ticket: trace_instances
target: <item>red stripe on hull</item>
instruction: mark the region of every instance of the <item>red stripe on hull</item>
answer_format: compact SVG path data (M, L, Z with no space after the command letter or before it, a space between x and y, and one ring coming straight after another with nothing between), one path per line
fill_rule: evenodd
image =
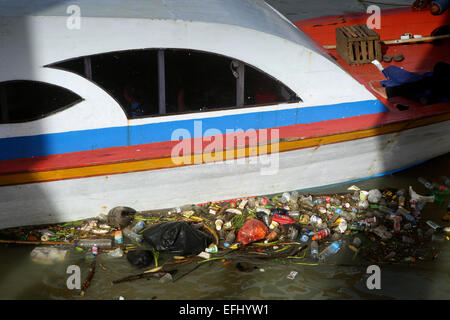
M164 142L132 146L109 148L87 151L31 158L7 160L0 162L0 174L43 171L50 170L81 167L104 164L170 157L173 147L180 141L168 141ZM450 106L434 105L421 108L419 111L414 109L408 111L383 113L340 119L329 120L310 124L301 124L271 129L279 129L279 139L299 138L306 139L340 133L349 132L373 128L392 123L403 121L450 112ZM191 150L195 150L194 146L195 142L201 140L202 138L190 139L191 144ZM211 144L211 141L200 141L202 145L202 150L207 146ZM236 140L234 147L243 147L242 141ZM226 140L225 133L222 137L225 144ZM266 142L261 139L260 144ZM270 132L267 137L270 139ZM248 139L245 144L248 145ZM232 134L235 136L240 134Z

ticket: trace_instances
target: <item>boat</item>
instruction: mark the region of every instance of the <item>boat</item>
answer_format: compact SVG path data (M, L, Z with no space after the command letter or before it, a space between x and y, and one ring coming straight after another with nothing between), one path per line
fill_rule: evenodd
M104 214L116 206L128 206L138 210L162 209L187 204L271 194L291 190L302 190L377 176L412 166L450 151L450 102L423 106L409 102L382 99L370 86L371 81L385 79L374 64L349 65L330 47L336 44L335 27L365 23L369 14L356 14L314 19L292 23L267 3L258 0L118 1L81 0L74 4L44 0L0 0L0 228L74 221ZM427 10L402 8L382 11L380 40L399 39L405 33L429 35L449 19L448 13L433 17ZM387 53L401 53L406 57L402 62L380 63L385 66L393 64L417 73L430 71L436 61L450 62L448 39L439 43L427 42L388 45Z

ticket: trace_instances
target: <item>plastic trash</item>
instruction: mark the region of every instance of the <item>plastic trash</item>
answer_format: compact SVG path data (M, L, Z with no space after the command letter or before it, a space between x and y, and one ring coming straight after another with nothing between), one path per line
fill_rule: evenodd
M113 257L121 257L123 256L123 252L121 248L119 247L112 251L107 254L108 256Z
M347 229L347 223L345 219L341 219L339 223L339 224L338 228L341 233L345 233L345 232Z
M367 200L371 203L377 203L381 200L382 196L382 193L377 189L373 189L368 192Z
M296 275L299 273L295 271L291 271L287 277L288 279L293 280L294 280L296 276Z
M392 233L387 230L387 228L383 225L382 225L370 230L378 236L383 240L388 240L392 238Z
M164 276L159 279L160 284L161 283L165 283L173 280L173 277L172 276L168 271Z
M356 237L354 238L352 243L354 247L358 248L361 244L361 241L359 237Z
M234 231L230 231L232 232L229 232L226 238L226 240L224 244L224 246L228 248L229 247L232 245L236 237L235 238L235 234Z
M210 246L205 249L205 252L210 253L217 253L218 251L218 249L216 245L215 244L211 244Z
M266 240L265 239L265 243L269 243L277 240L279 236L279 232L280 233L278 228L276 228L276 229L269 233L269 234Z
M319 225L323 223L322 219L319 217L315 215L314 215L310 217L309 222L312 224Z
M127 238L139 244L143 242L143 238L142 236L137 234L130 229L128 228L124 229L123 230L123 235Z
M341 241L337 241L339 242L334 242L320 253L319 256L319 260L323 261L327 259L329 257L335 254L339 251L341 246L343 242Z
M120 228L124 228L128 226L131 222L136 211L133 208L120 206L112 209L108 212L107 223L111 226Z
M281 201L283 203L287 203L291 201L291 196L289 192L286 192L282 194Z
M430 220L429 220L425 222L427 223L426 224L435 230L439 230L443 228L434 222Z
M63 262L67 256L68 250L61 249L59 248L44 246L40 247L38 247L34 248L30 254L31 260L36 263L41 264L51 265L59 262Z
M284 224L288 224L295 223L295 222L291 217L287 215L283 215L275 213L274 213L272 217L272 222L274 222L274 221L282 225Z
M410 185L409 189L411 200L412 201L416 203L422 202L425 203L431 203L435 201L435 196L425 196L418 194L413 190L411 186Z
M112 241L109 239L82 239L80 240L75 242L75 246L77 246L83 248L87 248L91 249L95 246L97 246L97 248L104 249L110 249L112 246Z
M431 191L432 187L432 183L428 182L425 178L421 177L420 178L419 176L418 181L426 187L424 188L430 189Z
M115 231L114 236L115 243L120 244L124 243L123 242L123 235L122 231L118 230L120 231Z
M128 252L126 257L129 262L134 266L140 268L148 266L154 262L154 256L152 251L150 250L134 250Z
M175 222L165 222L152 226L144 231L143 234L144 239L158 251L163 252L168 252L182 255L197 254L201 252L213 242L210 235L194 228L186 222L182 221L177 221Z
M143 221L139 221L131 230L132 232L137 233L142 230L145 226L145 222Z
M316 262L317 262L318 258L318 249L319 251L318 242L314 240L311 243L311 256L313 261Z
M320 240L325 238L331 234L331 231L327 228L325 229L324 229L316 233L312 238L312 240Z
M237 241L245 245L245 244L266 238L268 233L268 229L265 224L258 220L254 219L251 219L246 221L241 229L239 229L237 236Z

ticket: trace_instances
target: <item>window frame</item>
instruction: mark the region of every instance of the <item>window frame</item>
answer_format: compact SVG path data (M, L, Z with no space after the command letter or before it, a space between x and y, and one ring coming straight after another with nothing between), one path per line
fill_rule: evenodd
M45 114L45 115L29 118L25 120L13 120L15 121L8 120L8 122L2 122L3 116L3 112L6 112L6 114L9 114L8 109L8 99L6 95L6 102L4 106L3 103L0 103L0 112L2 113L2 117L0 119L0 125L24 123L40 120L48 117L55 114L66 110L86 100L78 94L71 90L65 87L51 83L45 82L46 81L23 79L15 79L13 80L9 80L0 82L0 86L11 83L18 82L26 82L43 84L48 86L52 86L69 92L78 97L77 100Z

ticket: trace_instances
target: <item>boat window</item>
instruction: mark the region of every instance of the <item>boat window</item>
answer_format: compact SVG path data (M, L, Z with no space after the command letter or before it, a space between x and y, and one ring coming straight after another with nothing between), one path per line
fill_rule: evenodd
M66 89L52 84L26 80L18 80L16 81L9 81L0 83L0 123L13 123L30 121L39 119L67 108L81 101L81 97Z
M107 91L124 109L128 118L137 118L157 115L185 113L260 105L267 105L302 101L295 93L280 82L260 70L228 57L211 53L192 50L176 49L143 49L129 51L113 52L83 57L48 65L70 71L89 79Z
M282 103L295 102L300 101L300 98L291 90L280 82L274 79L268 75L250 66L245 65L244 103L246 106L255 105L266 105Z
M206 110L227 108L236 106L236 79L232 72L230 66L232 59L226 57L213 54L186 50L165 50L166 108L166 113L191 112Z

